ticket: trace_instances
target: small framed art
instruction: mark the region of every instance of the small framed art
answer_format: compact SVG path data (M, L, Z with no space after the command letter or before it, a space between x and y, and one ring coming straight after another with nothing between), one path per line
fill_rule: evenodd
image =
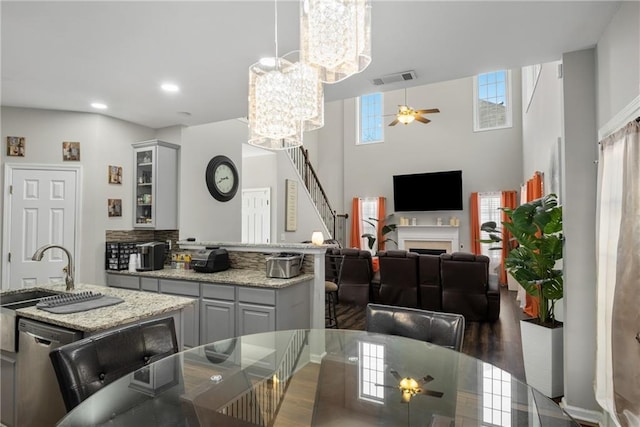
M108 168L108 183L111 184L122 184L122 167L109 165Z
M7 136L7 156L14 156L25 157L25 137Z
M80 142L62 142L62 153L64 161L80 161Z
M108 216L111 217L121 217L122 215L122 199L108 199Z

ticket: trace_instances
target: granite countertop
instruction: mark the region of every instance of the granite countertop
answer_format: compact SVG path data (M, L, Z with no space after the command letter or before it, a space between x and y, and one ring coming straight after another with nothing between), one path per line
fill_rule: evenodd
M128 290L88 284L75 284L74 292L89 291L97 292L107 295L122 298L124 302L114 305L81 312L65 314L55 314L33 307L17 309L16 315L84 332L95 332L116 327L120 325L141 320L162 314L179 310L194 303L193 299L170 295L139 291ZM53 285L39 285L32 288L36 289L50 290L55 292L66 293L64 284L57 284ZM1 294L9 294L13 291L6 291ZM18 292L26 289L19 289Z
M108 270L107 274L115 274L137 276L164 279L195 281L203 283L230 284L232 285L271 288L284 288L310 280L314 278L313 274L304 273L292 278L287 279L271 278L266 277L265 272L247 269L239 269L233 268L223 271L212 273L198 273L191 269L174 269L166 268L161 270L137 272L130 272L127 270L118 271Z

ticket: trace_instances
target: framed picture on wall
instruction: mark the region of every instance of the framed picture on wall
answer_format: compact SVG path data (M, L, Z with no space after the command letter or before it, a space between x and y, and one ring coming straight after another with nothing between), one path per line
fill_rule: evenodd
M8 136L7 139L7 156L14 156L25 157L25 144L26 142L24 137Z
M108 199L108 216L111 217L121 217L122 215L122 199Z
M108 168L108 183L111 184L122 184L122 167L109 165Z
M297 231L297 181L286 179L285 206L285 231Z
M62 149L63 161L80 161L80 142L62 142Z

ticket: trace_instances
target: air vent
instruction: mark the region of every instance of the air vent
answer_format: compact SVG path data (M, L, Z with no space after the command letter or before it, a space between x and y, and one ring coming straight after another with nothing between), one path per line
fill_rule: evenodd
M375 85L380 85L393 83L411 80L415 79L416 75L414 71L406 71L404 72L396 73L373 79L372 82Z

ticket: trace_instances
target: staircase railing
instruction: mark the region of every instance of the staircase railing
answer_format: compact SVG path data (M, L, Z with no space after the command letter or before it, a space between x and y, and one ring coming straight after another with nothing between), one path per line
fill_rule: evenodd
M296 149L288 150L289 154L313 201L327 229L332 234L332 238L338 240L344 248L345 245L346 235L345 229L347 214L338 215L332 207L326 194L309 159L308 151L301 146Z

